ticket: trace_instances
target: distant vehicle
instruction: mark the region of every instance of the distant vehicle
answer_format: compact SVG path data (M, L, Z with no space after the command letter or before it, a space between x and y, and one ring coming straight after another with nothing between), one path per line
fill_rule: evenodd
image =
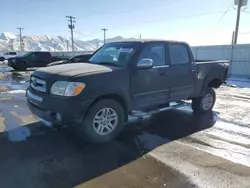
M48 64L47 66L52 66L71 63L87 62L88 62L89 58L93 55L91 54L84 54L82 55L77 55L72 57L67 60L63 60L54 62Z
M33 67L44 67L48 64L54 61L64 60L65 58L56 57L52 57L50 52L29 52L22 56L18 56L11 58L8 59L8 61L7 65L13 68L14 70L19 71L24 71L28 68Z
M0 55L0 61L3 61L8 59L12 57L15 57L19 54L16 52L5 52L4 54Z

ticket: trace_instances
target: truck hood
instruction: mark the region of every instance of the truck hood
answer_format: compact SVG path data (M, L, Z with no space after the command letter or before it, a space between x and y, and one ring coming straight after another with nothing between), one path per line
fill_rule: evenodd
M111 67L107 66L94 64L86 63L71 63L69 64L64 64L56 66L41 68L34 72L32 75L45 79L51 78L56 80L60 79L61 80L66 80L70 78L75 76L86 75L98 74L102 73L111 72L114 70Z

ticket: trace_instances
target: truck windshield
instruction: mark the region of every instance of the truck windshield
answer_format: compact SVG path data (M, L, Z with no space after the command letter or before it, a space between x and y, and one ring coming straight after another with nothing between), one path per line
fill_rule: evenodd
M89 60L89 62L97 64L108 64L120 66L124 66L129 62L133 55L135 51L138 47L140 43L138 42L121 42L117 43L112 43L106 44L92 56Z

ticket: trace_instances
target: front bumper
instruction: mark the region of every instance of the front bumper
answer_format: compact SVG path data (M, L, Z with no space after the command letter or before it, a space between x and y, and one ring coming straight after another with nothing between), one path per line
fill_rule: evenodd
M32 113L40 118L53 123L60 123L67 124L78 123L81 121L85 114L88 108L93 101L93 99L85 99L74 97L69 98L57 96L52 96L48 94L44 94L37 92L31 88L27 88L26 94L28 106Z
M15 62L11 62L8 60L7 59L7 64L8 66L13 68L16 64Z

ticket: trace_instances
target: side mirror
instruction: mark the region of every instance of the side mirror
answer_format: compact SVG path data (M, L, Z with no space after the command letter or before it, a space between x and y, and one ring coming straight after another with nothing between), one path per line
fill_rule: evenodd
M148 58L143 58L145 59L142 59L138 62L137 67L137 68L142 69L149 69L153 67L153 60Z

